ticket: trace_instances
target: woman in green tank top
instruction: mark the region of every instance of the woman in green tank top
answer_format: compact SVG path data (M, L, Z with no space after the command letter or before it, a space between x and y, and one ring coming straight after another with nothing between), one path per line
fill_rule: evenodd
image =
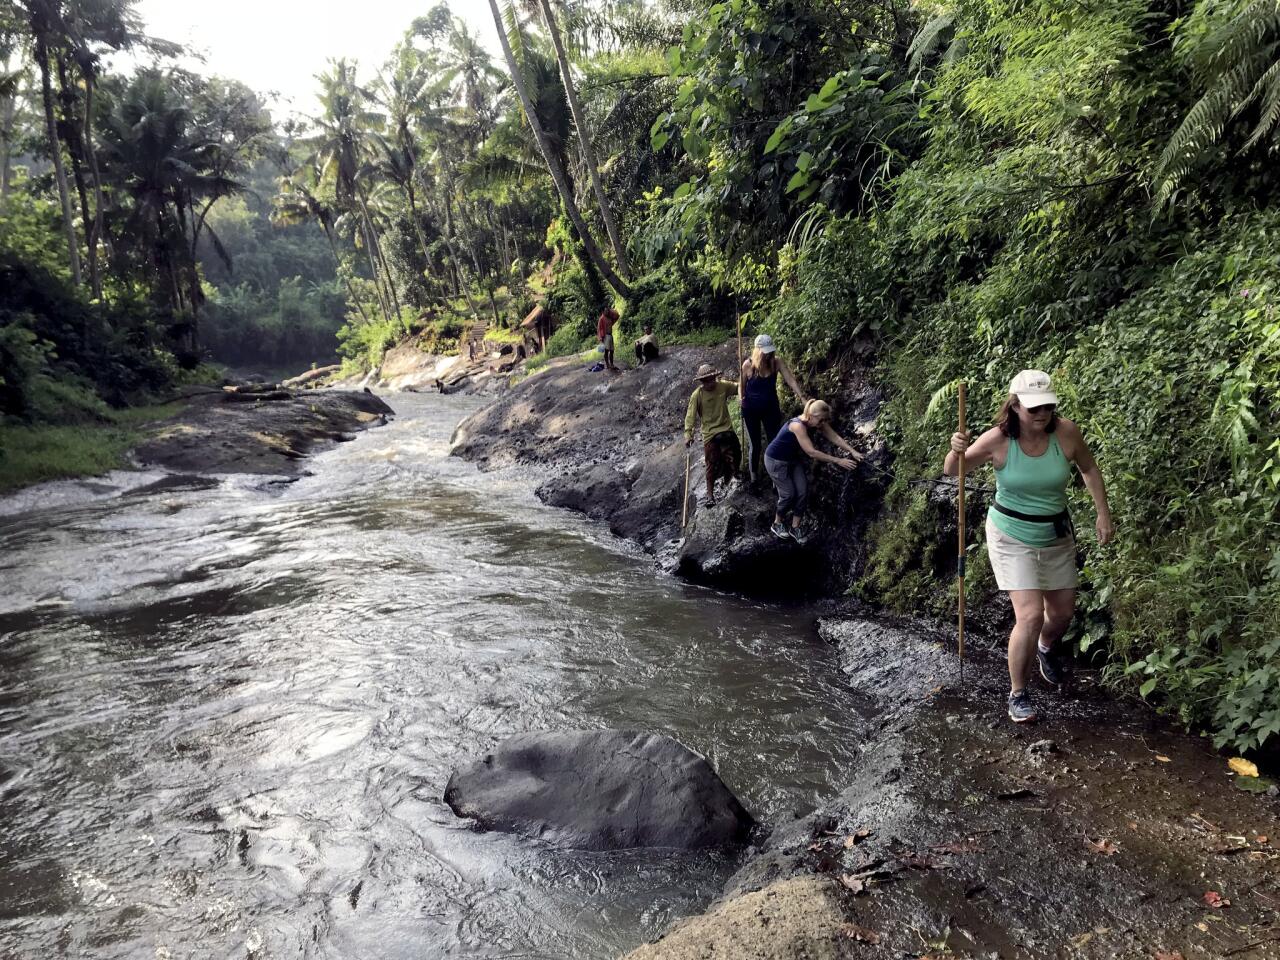
M1054 688L1062 682L1061 666L1054 647L1063 636L1073 616L1077 582L1075 541L1067 509L1067 489L1074 463L1093 499L1097 513L1096 530L1099 545L1112 539L1113 527L1101 472L1075 423L1056 414L1057 400L1047 373L1025 369L1014 378L995 425L972 443L969 432L954 433L943 470L948 476L957 476L959 454L964 453L967 468L992 462L996 475L996 495L986 522L988 553L999 588L1008 592L1017 618L1009 639L1008 662L1011 690L1008 703L1009 715L1017 723L1036 719L1027 689L1033 665L1038 659L1041 675Z

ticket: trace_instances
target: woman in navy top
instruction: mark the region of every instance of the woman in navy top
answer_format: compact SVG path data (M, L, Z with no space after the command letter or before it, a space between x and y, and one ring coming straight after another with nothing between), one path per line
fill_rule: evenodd
M806 464L808 458L829 462L851 472L863 457L830 426L831 410L827 403L815 399L807 402L802 415L786 422L764 453L764 465L779 495L772 532L783 540L789 537L800 543L804 542L800 527L808 491ZM830 442L847 453L849 457L836 457L817 450L810 437L813 431L821 433Z
M752 354L742 364L742 376L739 381L740 407L749 442L748 461L751 480L759 483L765 444L778 433L783 419L777 393L777 381L779 373L802 404L806 399L789 367L776 352L775 344L769 335L763 334L756 338Z

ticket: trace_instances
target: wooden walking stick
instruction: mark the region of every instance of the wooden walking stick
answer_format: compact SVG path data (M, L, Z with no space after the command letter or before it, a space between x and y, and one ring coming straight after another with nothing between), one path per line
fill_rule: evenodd
M965 607L966 516L965 499L966 495L965 476L965 455L962 451L959 455L958 474L958 649L960 680L963 684ZM964 433L966 429L966 383L961 381L958 386L959 432Z
M682 506L682 535L687 525L688 503L691 462L691 451L687 449L686 454L686 464L684 490L684 496Z

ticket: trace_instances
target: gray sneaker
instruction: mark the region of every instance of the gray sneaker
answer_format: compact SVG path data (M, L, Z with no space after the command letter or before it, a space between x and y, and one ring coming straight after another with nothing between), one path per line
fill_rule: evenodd
M781 539L790 539L791 535L789 529L782 523L778 522L774 522L770 528L772 533Z
M1016 723L1021 723L1033 721L1038 717L1026 688L1009 694L1008 703L1008 712L1010 719Z
M1037 646L1037 653L1040 671L1044 681L1054 687L1058 687L1064 683L1065 677L1062 661L1058 655L1056 649L1052 648L1047 652L1040 650Z

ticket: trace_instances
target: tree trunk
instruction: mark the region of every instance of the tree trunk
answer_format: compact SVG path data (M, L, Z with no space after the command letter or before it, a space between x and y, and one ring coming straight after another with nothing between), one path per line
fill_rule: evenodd
M78 287L82 285L81 267L67 178L62 156L62 145L58 135L50 70L49 55L43 31L38 28L35 32L35 54L41 77L41 90L48 142L58 188L68 249L68 258L73 284Z
M0 113L0 212L5 208L10 187L12 147L12 141L17 105L17 95L6 99L3 109Z
M580 104L554 12L550 0L539 0L556 54L571 113L577 130L584 160L601 213L602 218L621 274L629 279L631 275L630 265L608 200L601 184L593 142L585 114Z
M375 253L369 226L366 220L362 216L360 228L364 236L364 242L380 307L386 320L391 320L391 310L390 303L383 288L381 275Z
M331 228L327 222L321 218L320 222L329 244L334 259L338 274L342 276L348 295L367 325L370 319L358 297L349 277L343 271L343 266Z
M98 245L104 238L103 210L104 202L100 170L92 138L92 116L95 79L90 73L85 74L85 110L83 140L88 159L94 193L94 216L92 225L89 229L87 245L90 261L90 272L95 298L102 299L102 288L98 265Z
M463 273L460 260L454 242L451 209L447 196L443 204L445 214L443 220L445 228L443 235L458 283L474 318L478 319L480 314L479 309L471 295L469 286Z
M587 254L608 283L623 297L629 297L631 292L629 287L610 266L590 232L579 210L567 181L565 172L557 162L533 106L523 75L516 62L496 0L489 0L489 4L505 59L514 84L538 146L570 218L580 235Z
M382 250L380 241L365 199L362 194L359 198L361 210L367 224L369 235L373 242L373 250L377 260L381 265L385 280L390 302L394 310L394 317L397 323L401 322L401 307L391 270Z
M56 59L68 156L71 162L72 176L80 206L81 218L86 234L86 248L88 272L91 294L96 299L101 299L102 290L93 236L93 226L98 221L89 202L85 171L87 154L83 132L90 122L87 105L83 121L78 123L73 107L77 98L68 71L66 58L59 55Z

